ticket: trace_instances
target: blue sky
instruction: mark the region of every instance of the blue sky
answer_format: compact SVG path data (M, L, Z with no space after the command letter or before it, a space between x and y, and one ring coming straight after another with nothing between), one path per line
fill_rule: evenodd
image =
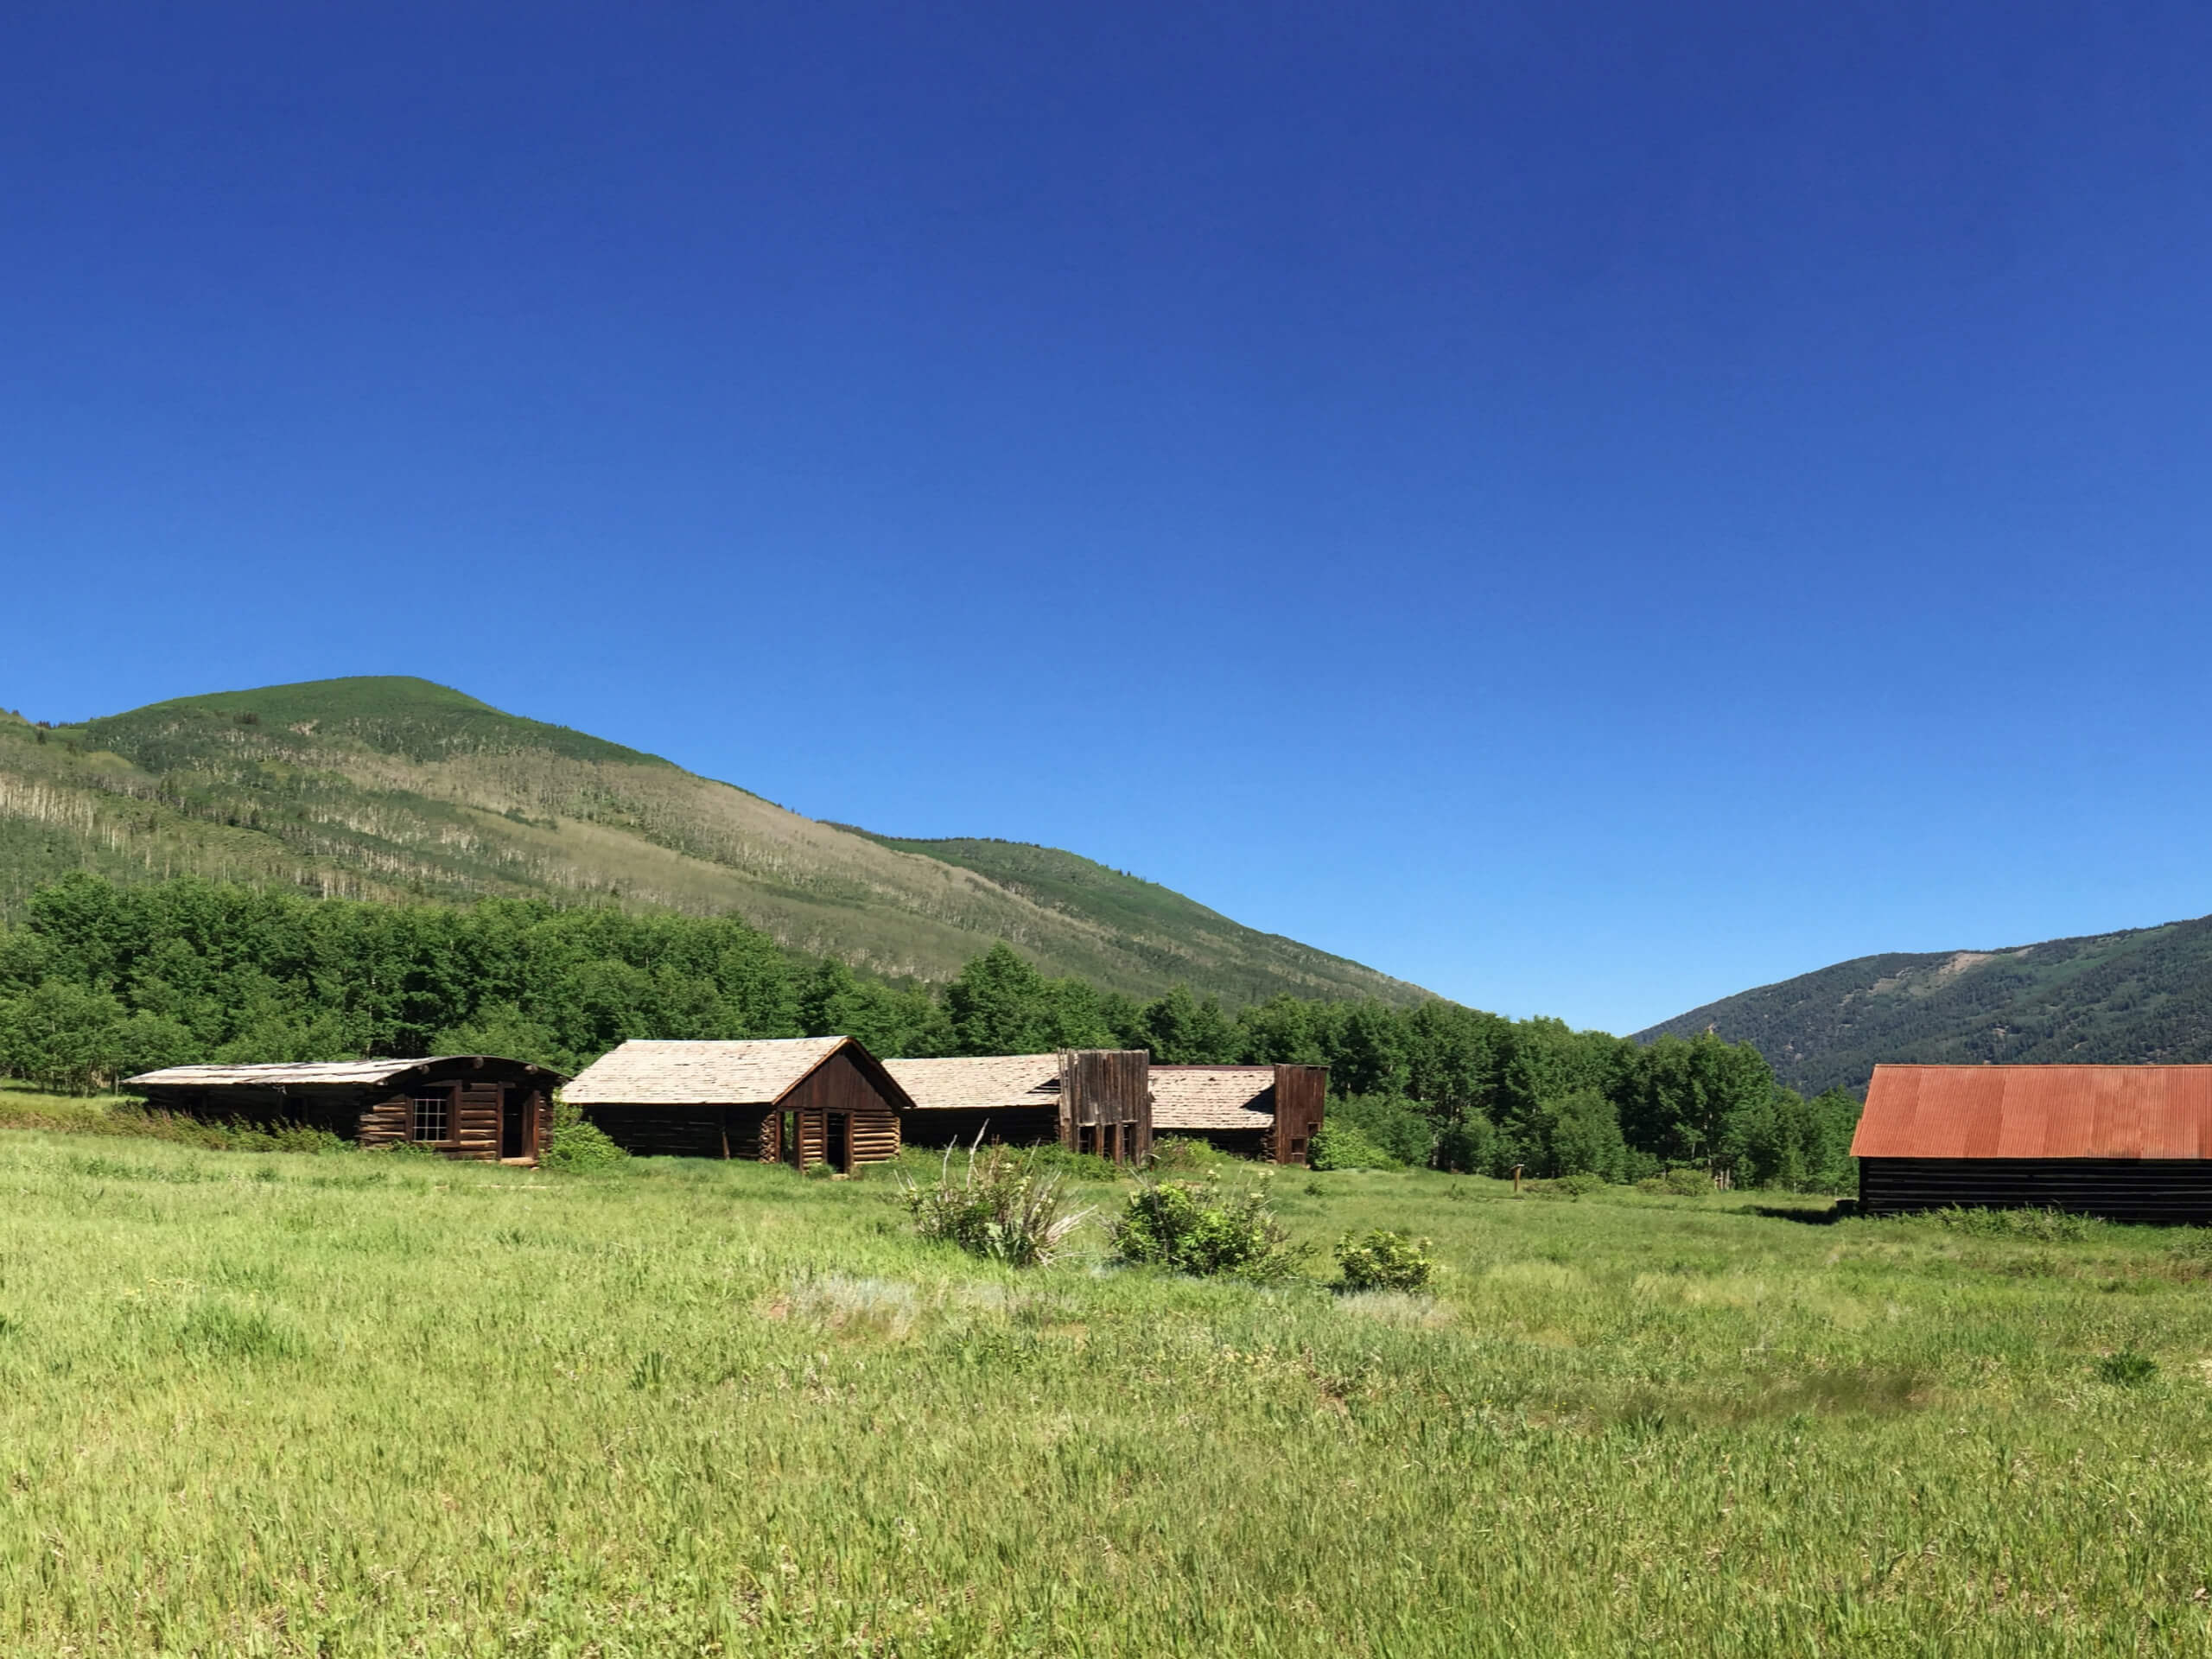
M1066 846L1477 1005L1624 1029L1853 954L2013 943L2212 912L2206 865L2212 122L2199 85L2212 19L2201 7L478 7L10 6L0 55L0 703L59 720L196 691L346 673L410 672L659 753L810 813L902 834L987 834Z

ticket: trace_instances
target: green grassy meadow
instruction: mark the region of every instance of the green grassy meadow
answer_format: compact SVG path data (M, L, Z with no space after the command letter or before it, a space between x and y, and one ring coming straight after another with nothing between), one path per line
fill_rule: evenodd
M1376 1224L1428 1234L1446 1268L1434 1298L1333 1296L1321 1280L1263 1291L1109 1268L1096 1231L1067 1262L1021 1276L912 1240L882 1177L832 1184L778 1169L655 1160L592 1179L360 1154L245 1154L159 1141L16 1130L0 1134L0 1652L34 1654L1936 1654L2201 1653L2212 1644L2212 1236L2088 1225L2035 1235L1761 1215L1761 1197L1537 1196L1440 1174L1278 1174L1285 1218L1317 1242Z

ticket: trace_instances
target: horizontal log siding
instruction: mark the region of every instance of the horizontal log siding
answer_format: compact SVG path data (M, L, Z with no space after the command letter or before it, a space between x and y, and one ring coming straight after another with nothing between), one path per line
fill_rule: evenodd
M1864 1158L1859 1160L1860 1208L1868 1214L1894 1214L1952 1206L1975 1208L2046 1208L2122 1221L2212 1224L2212 1160L2176 1160L1911 1159Z
M498 1161L499 1157L501 1091L498 1086L463 1086L456 1090L449 1129L453 1141L441 1148L448 1156L464 1160Z
M359 1112L357 1138L364 1147L385 1146L409 1141L411 1132L411 1094L403 1094L370 1101Z
M723 1109L715 1105L594 1105L582 1109L582 1116L626 1152L645 1156L722 1157Z
M904 1115L900 1135L905 1144L926 1147L969 1146L980 1133L985 1144L999 1143L1019 1147L1057 1142L1060 1136L1059 1113L1057 1107L1007 1108L992 1111L919 1109Z
M826 1151L826 1116L833 1111L847 1116L851 1166L889 1160L896 1156L900 1147L899 1115L868 1076L843 1052L831 1055L785 1096L782 1104L793 1112L797 1133L797 1161L802 1166L824 1160Z

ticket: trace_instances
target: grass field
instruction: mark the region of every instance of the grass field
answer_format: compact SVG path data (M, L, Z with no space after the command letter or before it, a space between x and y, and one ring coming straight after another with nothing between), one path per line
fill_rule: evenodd
M2203 1653L2212 1643L2211 1236L2094 1226L1992 1234L1929 1221L1820 1224L1762 1214L1758 1197L1520 1198L1491 1183L1422 1174L1280 1175L1281 1211L1308 1237L1387 1224L1431 1235L1448 1270L1433 1300L1210 1285L1106 1268L1095 1237L1077 1260L1022 1278L911 1240L880 1177L845 1185L752 1167L654 1160L591 1179L372 1156L243 1155L137 1139L0 1133L0 1650L7 1653L1390 1655Z

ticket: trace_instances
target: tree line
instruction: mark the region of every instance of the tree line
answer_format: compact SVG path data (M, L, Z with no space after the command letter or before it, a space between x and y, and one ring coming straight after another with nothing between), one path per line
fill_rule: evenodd
M325 899L188 878L128 887L78 874L37 890L22 925L0 930L0 1072L50 1089L83 1091L162 1065L498 1052L571 1072L629 1038L732 1039L849 1033L881 1056L1001 1054L1093 1046L1147 1048L1158 1063L1327 1064L1332 1117L1398 1160L1484 1172L1633 1179L1681 1164L1732 1169L1742 1182L1826 1189L1849 1179L1847 1143L1859 1103L1840 1090L1809 1101L1779 1085L1757 1049L1707 1035L1643 1044L1546 1019L1513 1020L1435 1000L1402 1009L1378 1002L1275 999L1232 1011L1180 987L1149 1001L1043 973L1003 943L980 956L943 987L899 986L856 975L842 963L798 958L746 923L497 899L461 907Z

